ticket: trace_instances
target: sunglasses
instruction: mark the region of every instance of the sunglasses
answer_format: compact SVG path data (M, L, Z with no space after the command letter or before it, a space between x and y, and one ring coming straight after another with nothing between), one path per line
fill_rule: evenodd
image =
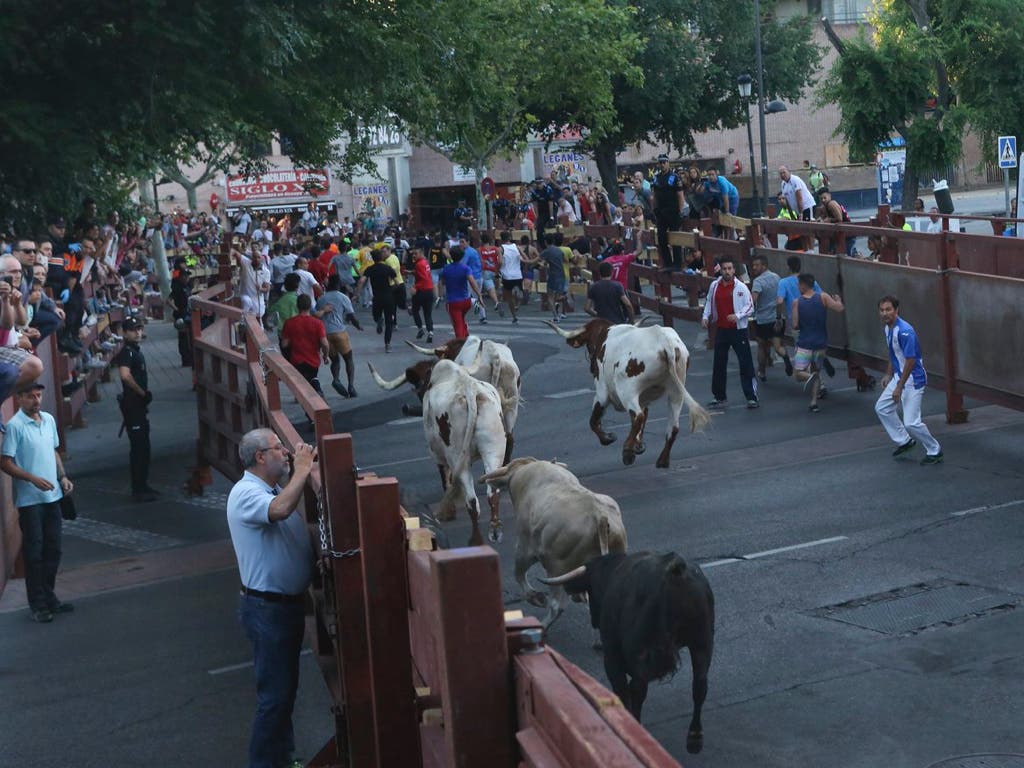
M16 250L20 252L34 254L38 253L36 248L27 249L25 248L17 248Z

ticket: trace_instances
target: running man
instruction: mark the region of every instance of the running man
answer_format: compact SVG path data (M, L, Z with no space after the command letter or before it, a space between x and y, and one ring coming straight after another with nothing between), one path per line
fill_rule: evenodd
M827 337L827 309L837 312L844 312L844 306L838 295L834 296L814 290L816 284L813 274L803 272L798 278L800 297L793 301L791 309L794 330L800 330L794 360L794 378L804 383L805 390L809 384L811 388L810 412L815 413L820 411L819 403L821 382L819 371L825 360L825 352L828 344Z
M330 369L332 377L332 386L337 393L343 397L352 398L357 396L353 383L355 370L351 343L346 324L350 324L362 331L349 297L342 290L342 277L336 273L327 278L327 290L317 303L314 313L324 324L329 351ZM343 385L339 379L341 360L344 360L348 386Z
M879 314L883 323L890 364L882 380L883 390L875 406L875 412L889 436L897 444L892 456L897 457L911 450L920 443L927 453L920 463L924 465L940 464L944 458L941 447L921 418L921 403L928 377L923 366L921 349L914 328L899 316L899 300L893 296L886 296L878 301ZM903 412L902 422L897 409L902 405Z

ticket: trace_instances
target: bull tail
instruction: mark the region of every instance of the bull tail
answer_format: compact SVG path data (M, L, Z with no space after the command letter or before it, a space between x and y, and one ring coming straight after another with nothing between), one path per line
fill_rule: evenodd
M689 415L689 426L690 432L702 431L710 424L711 418L707 410L697 402L688 391L684 384L686 373L686 366L683 361L683 352L677 348L674 353L674 359L668 367L673 380L677 388L681 393Z
M609 552L610 528L610 524L607 513L602 514L598 527L598 536L601 555L607 555Z
M461 479L472 462L472 450L478 413L477 393L471 390L470 394L466 397L467 411L466 428L457 465L452 468L451 481L441 502L440 510L442 518L456 512L459 506L463 505L467 502L465 489L462 484Z

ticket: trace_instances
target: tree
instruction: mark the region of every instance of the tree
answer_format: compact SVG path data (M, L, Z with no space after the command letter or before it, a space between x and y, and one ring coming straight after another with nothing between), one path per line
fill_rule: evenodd
M553 123L583 125L595 131L608 129L616 119L612 103L612 79L638 83L638 71L629 66L629 51L636 47L639 38L631 30L630 9L602 0L575 0L558 4L538 3L533 0L463 0L458 3L407 3L401 24L410 36L405 42L416 56L394 58L395 74L409 85L405 93L391 102L395 116L413 140L435 149L454 163L475 170L479 224L483 225L485 212L479 185L488 164L497 156L519 151L529 132ZM580 52L576 41L600 41L599 52Z
M104 207L122 203L134 177L194 155L197 147L233 144L243 169L257 166L261 158L249 148L277 133L289 137L295 162L317 166L335 162L345 166L363 145L350 142L354 155L338 157L335 140L341 131L356 131L362 119L375 119L388 95L384 88L366 89L365 80L385 82L380 64L372 57L355 69L340 50L338 30L344 30L344 50L359 50L380 40L380 20L389 12L382 4L336 2L317 4L288 0L223 0L213 3L196 0L95 0L91 2L7 0L0 32L0 80L6 89L0 119L0 218L27 232L41 225L49 213L76 211L83 196L93 197Z
M203 169L197 178L193 179L187 176L180 166L177 157L166 162L160 164L158 170L170 180L182 186L186 190L188 209L195 211L198 207L197 188L211 180L217 171L227 171L235 158L235 154L228 145L220 144L215 144L211 149L201 145L195 149L190 164L199 163L203 164Z
M633 64L643 71L642 86L620 76L614 80L613 105L617 119L605 130L592 131L586 146L595 158L604 186L611 191L617 188L616 156L625 146L652 139L669 144L683 154L694 152L694 135L715 128L739 126L745 118L745 106L737 94L736 77L743 73L755 74L754 47L754 22L751 3L723 3L689 0L621 0L631 11L632 28L643 41L631 50ZM781 23L774 18L772 0L761 2L766 98L798 99L811 82L820 52L811 41L811 25L807 17L795 17Z
M1016 0L885 0L874 7L870 32L844 43L833 37L833 43L841 54L828 75L818 101L835 101L841 108L839 131L850 145L851 157L867 161L873 158L878 144L896 133L907 141L907 164L903 200L908 209L918 194L919 179L925 174L957 162L961 154L963 136L968 129L978 130L987 146L994 146L997 133L1015 134L1024 127L1024 82L1020 77L1019 55L1024 46L1024 23Z

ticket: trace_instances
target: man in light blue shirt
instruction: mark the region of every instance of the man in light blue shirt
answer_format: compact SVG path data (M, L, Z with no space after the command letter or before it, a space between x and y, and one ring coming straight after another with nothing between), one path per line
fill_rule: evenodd
M897 445L892 456L897 457L911 450L920 443L927 453L921 461L922 466L941 463L944 457L939 443L931 434L921 418L921 404L927 379L923 365L921 349L914 328L899 316L899 300L892 296L884 296L878 303L879 314L885 326L884 330L889 358L889 366L882 380L883 390L875 406L876 413L889 436ZM897 410L900 405L904 411L902 421Z
M478 286L483 286L483 272L482 261L479 251L471 246L466 236L460 236L460 244L464 250L463 263L469 268L472 275ZM482 300L473 299L473 310L479 317L481 324L487 324L486 309Z
M73 605L59 601L54 592L55 580L60 563L62 522L60 500L74 489L66 475L58 452L59 440L54 418L41 410L43 385L35 381L20 387L16 399L20 410L7 422L0 460L0 469L13 478L13 488L23 540L22 551L25 567L26 592L32 620L42 623L52 622L54 614L72 612Z
M288 764L295 748L292 717L298 681L299 661L304 631L304 599L312 577L313 553L303 514L296 512L316 456L314 447L300 442L294 453L292 476L283 488L278 484L288 475L288 451L273 430L255 429L244 435L239 445L239 457L246 472L231 490L227 504L227 518L241 578L238 616L253 646L257 691L257 706L249 747L249 767L274 768Z
M355 369L351 343L347 329L347 322L362 331L349 297L341 291L342 280L340 274L333 274L328 277L326 291L318 300L313 314L323 321L329 348L330 369L332 376L332 387L343 397L349 398L358 396L354 387ZM348 386L343 385L339 379L341 359L345 362Z
M737 188L724 177L719 175L716 169L708 169L705 185L706 193L717 200L721 211L734 215L738 212L739 196Z

